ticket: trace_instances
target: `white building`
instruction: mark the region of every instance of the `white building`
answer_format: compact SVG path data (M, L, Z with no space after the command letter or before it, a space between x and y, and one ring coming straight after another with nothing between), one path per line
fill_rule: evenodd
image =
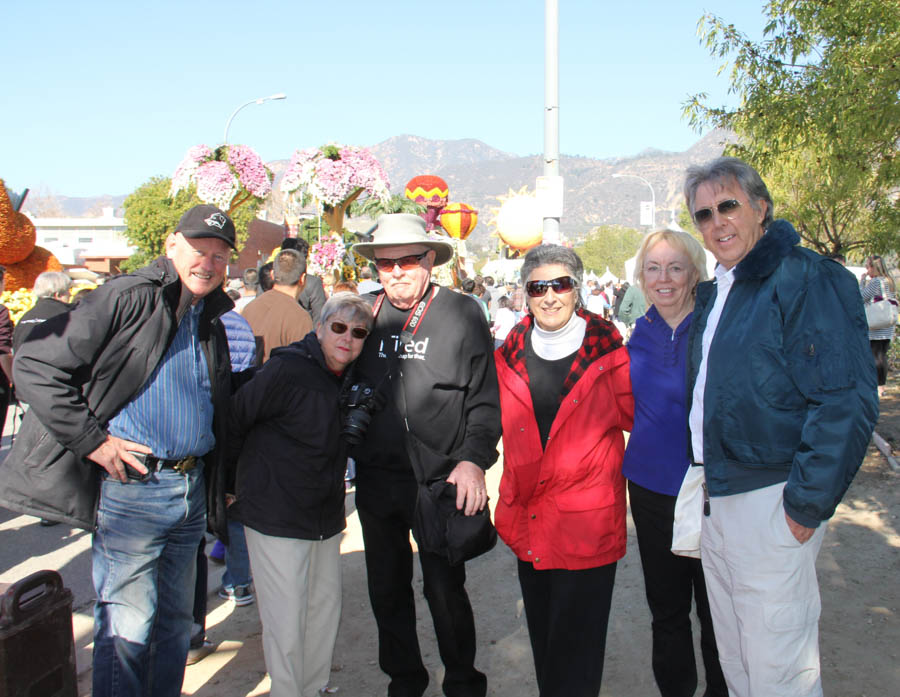
M64 267L83 266L100 273L118 273L119 264L137 250L128 244L124 236L126 227L124 218L114 216L113 207L106 207L102 209L102 216L90 218L44 218L33 216L25 210L25 214L32 220L36 230L36 244L49 250L56 256Z

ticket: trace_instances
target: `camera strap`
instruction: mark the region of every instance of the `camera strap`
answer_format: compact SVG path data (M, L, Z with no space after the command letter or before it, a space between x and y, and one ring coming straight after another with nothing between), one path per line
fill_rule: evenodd
M409 343L414 336L438 291L439 287L432 284L430 294L426 292L408 317L400 333L400 340L401 344ZM381 293L376 300L373 309L373 316L376 320L385 298L385 293Z

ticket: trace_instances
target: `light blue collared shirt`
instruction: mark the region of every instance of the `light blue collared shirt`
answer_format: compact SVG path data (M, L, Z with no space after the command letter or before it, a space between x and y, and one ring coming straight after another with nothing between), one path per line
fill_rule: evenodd
M191 455L202 456L212 450L215 440L212 427L213 411L210 379L207 361L198 339L198 324L203 305L202 300L189 309L180 323L172 343L144 386L134 399L123 407L109 423L110 435L146 445L151 448L153 456L163 459L180 459Z

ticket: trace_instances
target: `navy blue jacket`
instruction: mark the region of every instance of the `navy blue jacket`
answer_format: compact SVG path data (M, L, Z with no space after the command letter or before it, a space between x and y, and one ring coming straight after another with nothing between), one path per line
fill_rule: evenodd
M785 481L784 508L792 519L810 528L831 517L863 460L878 414L875 370L868 339L865 315L856 280L842 266L798 245L800 237L786 220L775 221L734 271L735 278L710 349L704 400L704 466L710 496L736 495ZM717 292L714 281L698 284L688 357L688 413L701 358L703 332Z

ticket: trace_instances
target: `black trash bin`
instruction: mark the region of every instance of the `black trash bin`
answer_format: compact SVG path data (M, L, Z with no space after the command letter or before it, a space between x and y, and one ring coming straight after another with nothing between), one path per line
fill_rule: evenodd
M72 621L72 609L73 595L69 589L64 588L61 576L56 571L46 570L34 573L10 586L0 598L0 697L77 697L77 678Z

